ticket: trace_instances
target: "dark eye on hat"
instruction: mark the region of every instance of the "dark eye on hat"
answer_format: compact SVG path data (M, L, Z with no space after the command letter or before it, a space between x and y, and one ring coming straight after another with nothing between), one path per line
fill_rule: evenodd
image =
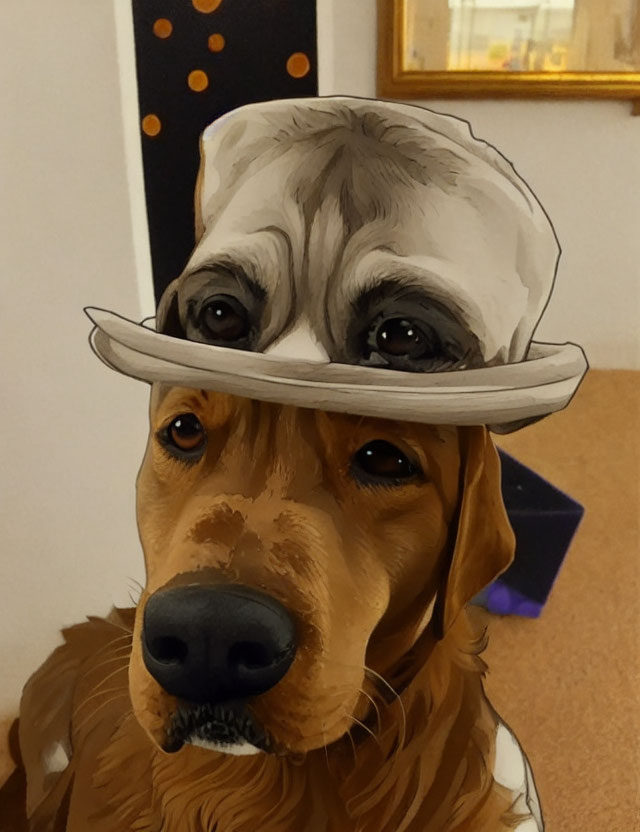
M173 419L166 427L159 431L158 438L164 449L177 458L187 462L195 462L201 457L205 449L207 437L204 428L195 414L191 413L184 413Z
M418 463L411 461L405 453L391 443L385 440L374 440L361 447L352 458L351 472L355 479L363 485L383 485L387 486L402 485L409 481L419 478L423 472Z
M221 294L208 299L202 306L198 316L198 323L201 329L208 337L211 342L223 345L226 343L233 344L247 337L251 328L248 310L237 299L229 295Z
M406 357L410 359L423 359L436 357L441 351L437 336L431 327L421 326L416 322L406 318L397 317L384 320L375 327L375 331L371 334L377 348L381 354L391 357Z
M376 366L385 366L396 370L427 372L458 368L464 363L465 351L458 339L452 336L453 327L450 322L439 329L427 320L428 315L423 315L421 319L409 316L389 314L376 317L365 334L363 349L367 363Z
M463 369L482 366L482 354L477 339L448 308L419 289L405 287L394 280L387 280L369 290L351 304L352 321L346 333L344 354L339 359L346 363L411 372L434 372Z
M260 333L267 296L265 289L260 285L237 264L212 262L184 275L180 280L179 314L184 336L187 340L233 349L249 351L255 349Z

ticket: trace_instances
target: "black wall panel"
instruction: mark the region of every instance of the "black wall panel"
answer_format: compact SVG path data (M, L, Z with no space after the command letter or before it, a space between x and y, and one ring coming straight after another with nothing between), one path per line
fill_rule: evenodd
M194 245L193 193L199 160L198 138L209 122L239 105L268 99L317 95L315 0L132 0L133 7L145 186L156 299L168 283L180 273Z

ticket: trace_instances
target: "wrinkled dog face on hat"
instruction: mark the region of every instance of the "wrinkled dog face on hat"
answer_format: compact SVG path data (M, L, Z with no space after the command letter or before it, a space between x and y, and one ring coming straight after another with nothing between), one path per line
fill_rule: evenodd
M473 137L466 122L408 105L348 98L278 101L241 108L213 123L204 133L196 206L197 244L182 275L167 288L158 311L158 329L163 333L219 346L415 372L466 369L522 361L553 285L559 249L551 224L531 191L497 150Z

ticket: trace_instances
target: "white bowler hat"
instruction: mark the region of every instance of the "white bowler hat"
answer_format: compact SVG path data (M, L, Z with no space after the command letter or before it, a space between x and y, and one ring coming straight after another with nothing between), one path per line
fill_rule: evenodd
M182 273L164 291L154 323L139 324L102 309L86 309L95 326L90 339L94 351L110 367L142 381L224 392L272 402L400 420L442 424L484 424L505 433L567 406L588 367L582 348L574 344L549 344L531 340L553 289L560 249L552 225L532 191L498 150L474 136L467 122L416 106L340 96L265 102L238 108L212 123L203 133L196 199L196 245Z

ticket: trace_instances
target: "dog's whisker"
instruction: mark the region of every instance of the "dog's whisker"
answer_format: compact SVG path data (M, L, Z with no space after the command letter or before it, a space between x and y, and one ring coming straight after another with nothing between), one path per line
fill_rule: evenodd
M388 691L392 694L393 698L389 703L394 700L400 699L400 695L381 674L378 673L374 670L365 665L364 670L365 674L369 676L373 676L377 681L381 682Z
M92 692L96 692L100 690L108 681L122 671L127 668L128 662L124 656L120 658L121 663L116 669L111 672L105 677L93 688Z
M112 652L113 655L117 655L123 653L130 653L133 647L132 643L128 643L115 648Z
M389 683L385 678L375 671L367 666L351 664L337 661L338 660L324 658L324 661L338 667L342 667L363 672L366 677L371 676L382 683L386 690L390 691L393 699L384 698L388 705L394 700L400 698L399 694Z
M138 605L142 596L144 589L140 583L131 578L130 577L129 591L128 595L133 605L136 606Z
M109 665L115 662L122 662L124 667L128 662L130 652L130 648L126 648L126 652L123 652L118 655L113 656L91 667L91 673L94 673L100 669Z
M139 592L141 596L144 591L144 587L143 586L138 580L131 576L126 576L128 581L129 581L132 585L133 583L135 590L136 588Z
M93 657L94 660L105 655L105 653L110 653L109 658L117 656L121 650L124 651L130 652L132 647L132 634L129 634L126 638L127 642L124 642L124 637L116 639L96 651ZM102 663L98 663L93 666L94 670L100 667ZM116 646L119 642L121 646Z
M401 697L398 692L394 689L385 678L369 667L365 666L365 673L370 674L384 684L386 688L392 692L400 707L402 719L402 729L397 748L397 752L403 747L406 739L407 725L407 717L405 708Z
M379 746L380 744L379 739L373 731L364 723L351 714L345 712L345 716L353 721L357 725L370 735Z
M127 666L128 662L124 662L112 672L110 673L95 686L91 691L91 696L88 698L92 698L99 694L104 692L102 689L107 682L112 678L123 671ZM78 710L82 707L84 703L82 703L78 706Z
M347 732L347 736L349 737L350 743L352 747L354 760L354 766L357 766L357 751L356 744L353 737L351 733L351 728Z
M130 653L132 648L132 644L124 644L119 647L114 648L111 652L113 658L122 654L126 654ZM94 669L99 666L95 664ZM109 661L111 659L105 659L105 661Z
M327 770L330 775L331 775L327 745L327 739L325 729L325 724L323 721L322 726L322 731L323 741L324 745L323 745L326 762Z
M89 691L89 696L78 704L73 714L73 719L77 718L89 702L101 696L118 691L128 690L127 687L120 685L120 686L97 690L93 690Z
M77 726L74 726L73 731L74 733L78 733L90 722L94 719L100 710L109 705L124 697L128 699L129 695L127 690L122 692L114 696L102 703L87 717Z
M117 644L127 641L132 643L133 637L133 633L129 632L125 635L121 636L115 638L104 645L95 652L93 657L94 659L108 651Z
M104 645L96 651L94 655L98 655L110 649L116 645L128 641L132 641L133 637L133 632L127 632L127 633L117 637L111 640Z
M366 692L362 687L358 690L362 694L370 701L374 708L376 713L377 730L380 734L382 727L381 716L379 708L377 704L371 695Z
M404 745L406 739L407 727L407 718L404 703L401 696L383 676L368 666L357 665L340 662L325 657L325 661L329 662L333 665L363 672L365 679L371 682L374 686L374 690L382 696L386 705L390 706L397 702L399 706L401 715L400 726L400 730L397 750L399 751ZM378 724L378 733L381 733L381 716L379 708L371 696L363 688L359 688L360 692L367 696L376 708ZM379 688L383 687L385 693Z
M122 687L111 687L97 692L92 694L81 702L78 706L76 710L73 715L73 719L84 709L86 705L94 699L98 697L113 693L120 691L124 691Z

